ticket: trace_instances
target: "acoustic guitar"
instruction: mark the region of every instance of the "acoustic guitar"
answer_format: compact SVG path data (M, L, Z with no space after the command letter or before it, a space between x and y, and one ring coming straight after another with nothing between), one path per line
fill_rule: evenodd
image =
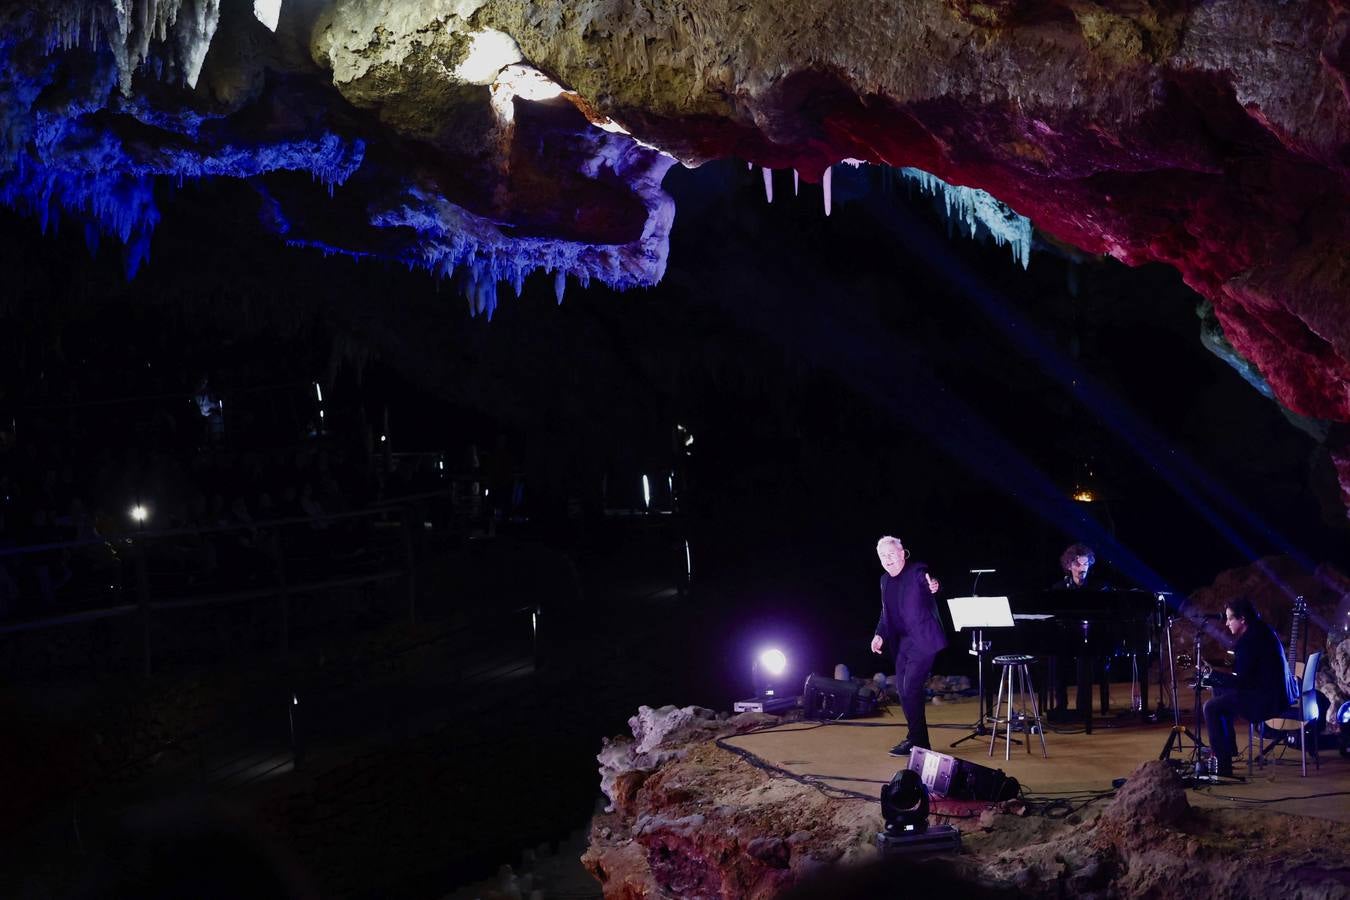
M1301 696L1305 662L1307 639L1306 629L1308 614L1307 604L1303 595L1295 597L1287 654L1292 674L1291 694ZM1314 721L1307 723L1309 730L1308 738L1315 743L1323 729L1330 700L1318 690L1317 695L1318 716ZM1296 734L1304 724L1297 718L1277 717L1266 721L1266 728Z

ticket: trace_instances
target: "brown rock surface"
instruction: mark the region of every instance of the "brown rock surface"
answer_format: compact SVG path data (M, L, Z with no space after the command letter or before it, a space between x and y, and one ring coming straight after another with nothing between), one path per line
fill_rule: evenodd
M798 887L801 897L873 897L877 885L909 884L916 890L938 886L970 896L1214 896L1255 897L1284 896L1293 885L1304 898L1350 896L1350 830L1337 823L1267 813L1191 808L1179 779L1167 764L1153 760L1140 765L1106 807L1060 820L991 810L976 826L964 823L963 854L919 863L904 859L880 861L871 841L881 825L878 802L828 793L723 747L710 735L669 755L639 788L633 812L600 813L592 822L590 845L582 858L609 898L694 897L773 897ZM731 734L743 723L726 721L723 734Z

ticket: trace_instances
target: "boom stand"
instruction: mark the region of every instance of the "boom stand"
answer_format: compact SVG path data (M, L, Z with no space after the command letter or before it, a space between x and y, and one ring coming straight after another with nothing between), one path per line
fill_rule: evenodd
M955 747L969 740L988 738L990 733L985 725L990 716L983 677L983 653L989 650L990 644L983 639L983 629L987 627L1012 627L1013 621L1007 597L985 597L972 596L948 598L948 602L955 630L971 629L972 639L969 653L977 657L977 679L978 691L977 718L970 733L949 745ZM996 731L995 738L1004 739ZM1022 743L1013 738L1013 743Z
M1166 694L1162 663L1163 643L1159 636L1163 631L1168 631L1167 646L1167 651L1170 655L1170 618L1167 612L1168 596L1167 592L1158 592L1157 597L1157 605L1155 610L1154 629L1154 635L1160 639L1154 641L1158 649L1159 666L1158 689L1158 699L1153 718L1157 722L1161 721L1166 707L1165 696ZM1173 696L1172 705L1175 710L1175 680L1173 676Z
M1163 761L1169 758L1174 749L1184 755L1186 751L1185 742L1187 738L1192 742L1191 755L1193 759L1198 759L1203 742L1196 734L1181 724L1177 694L1176 669L1175 665L1176 657L1172 654L1171 625L1176 619L1169 617L1167 631L1167 650L1169 657L1171 674L1170 679L1174 723L1166 743L1158 758ZM1201 714L1201 703L1200 696L1203 688L1200 679L1201 658L1200 651L1202 632L1197 625L1194 646L1194 659L1197 670L1194 692L1194 715L1197 732L1200 728Z

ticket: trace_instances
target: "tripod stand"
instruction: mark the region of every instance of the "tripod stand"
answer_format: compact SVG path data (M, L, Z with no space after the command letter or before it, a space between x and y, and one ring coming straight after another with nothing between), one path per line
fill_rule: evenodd
M1007 597L980 597L975 594L979 575L994 570L971 570L976 577L972 586L972 596L948 598L948 603L956 631L968 627L973 628L970 654L976 656L978 696L976 721L972 724L970 733L949 745L954 748L967 741L987 738L990 733L986 726L991 717L983 677L984 671L983 654L990 649L990 644L983 639L983 628L988 627L1012 627L1013 621ZM995 731L995 738L1005 739ZM1014 738L1013 743L1022 743Z
M1174 749L1179 753L1186 754L1185 740L1189 738L1192 743L1191 754L1192 761L1199 758L1199 751L1205 744L1193 731L1181 725L1177 693L1176 670L1176 658L1172 651L1171 626L1175 618L1169 617L1166 635L1170 669L1170 683L1174 724L1167 740L1158 758L1163 761L1169 758ZM1200 652L1202 632L1197 625L1194 643L1193 656L1197 669L1194 691L1194 700L1193 713L1197 732L1200 728L1201 714L1201 693L1203 689L1200 676L1201 658Z

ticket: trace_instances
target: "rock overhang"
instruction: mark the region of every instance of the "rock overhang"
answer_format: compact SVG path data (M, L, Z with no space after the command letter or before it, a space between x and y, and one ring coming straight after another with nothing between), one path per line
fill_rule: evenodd
M52 0L0 14L6 116L0 170L6 201L37 216L73 215L127 245L130 270L148 252L160 194L184 178L238 178L259 191L261 223L296 245L388 259L460 278L473 312L492 313L499 284L517 288L532 270L553 273L560 298L567 279L630 288L660 281L675 210L660 181L676 158L688 165L731 155L818 182L842 158L917 169L994 194L1055 239L1132 264L1166 262L1210 302L1233 350L1255 363L1280 402L1303 415L1350 422L1350 202L1350 15L1341 3L1189 2L924 2L731 4L529 3L512 0L293 0L261 12L245 0L138 0L127 4Z

